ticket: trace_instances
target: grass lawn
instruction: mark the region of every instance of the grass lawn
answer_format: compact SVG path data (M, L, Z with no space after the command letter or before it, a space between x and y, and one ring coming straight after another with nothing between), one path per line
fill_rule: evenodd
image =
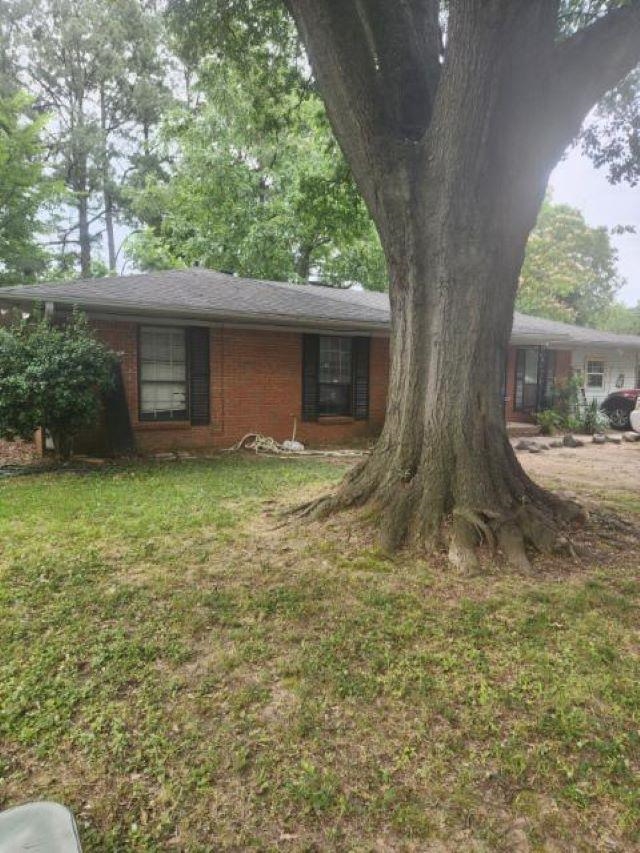
M547 561L532 578L503 573L496 565L471 578L451 574L442 562L405 554L392 561L379 554L356 519L343 517L318 525L277 527L273 508L325 488L345 470L327 462L230 458L19 478L0 483L0 808L39 797L68 803L77 817L85 851L342 850L527 851L640 850L640 773L639 554L606 549L588 566ZM623 511L640 513L640 503L627 502Z

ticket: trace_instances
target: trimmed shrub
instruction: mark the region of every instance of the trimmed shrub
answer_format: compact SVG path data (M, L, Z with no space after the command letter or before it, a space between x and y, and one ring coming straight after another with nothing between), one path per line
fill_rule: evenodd
M52 438L55 452L59 458L66 459L71 455L75 436L82 430L95 425L100 413L100 395L112 386L116 355L95 338L84 317L75 312L65 324L54 325L43 319L16 319L0 331L0 436L11 439L17 437L31 439L38 427L46 427Z

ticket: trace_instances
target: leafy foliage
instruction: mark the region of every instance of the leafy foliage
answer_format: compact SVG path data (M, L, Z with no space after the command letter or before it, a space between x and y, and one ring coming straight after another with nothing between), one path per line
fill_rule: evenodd
M40 208L52 195L54 186L44 173L41 134L47 118L35 115L31 99L24 92L0 93L0 284L16 283L32 281L47 268L48 255L36 238L42 227L39 217Z
M606 229L588 226L580 212L570 206L555 204L548 200L543 205L536 227L529 238L517 301L518 309L531 314L583 325L596 325L603 312L612 305L615 293L622 284L616 269L617 255Z
M586 128L582 138L583 149L598 168L607 168L609 180L614 184L626 182L635 187L640 179L640 70L632 74L615 90L607 95L596 111L594 119Z
M616 302L607 309L598 320L598 327L604 329L618 333L635 334L640 335L640 303L637 303L635 307L630 307L618 302Z
M203 71L203 90L206 100L195 113L179 110L165 128L167 147L178 147L177 163L169 181L152 177L132 201L136 215L150 226L131 241L131 254L136 264L144 268L200 264L241 274L274 279L307 280L312 273L330 282L358 281L381 290L387 282L384 261L375 230L326 121L323 107L316 96L298 86L288 91L288 75L283 69L277 99L267 91L259 97L259 80L251 77L251 85L247 86L248 69L241 75L231 67L212 65Z
M583 433L592 435L605 430L609 427L609 421L606 415L600 411L598 399L593 399L587 402L584 394L583 381L579 375L575 375L560 383L554 388L551 408L535 414L536 422L540 425L542 434L551 435L557 430L564 430Z
M56 233L61 273L74 272L78 262L83 276L95 273L92 262L105 230L108 244L108 269L115 266L114 222L125 217L126 203L120 188L125 175L128 183L139 179L139 174L159 167L153 155L152 132L161 112L173 98L164 80L170 62L162 46L162 18L139 0L110 0L109 4L91 0L25 0L8 8L9 34L5 39L7 55L15 66L18 79L36 101L38 108L51 111L52 119L46 140L48 161L54 173L64 184L67 192L49 228Z
M74 435L95 423L100 412L99 392L107 390L111 386L115 356L101 343L95 339L83 317L76 314L64 325L52 325L45 320L16 319L8 327L0 329L0 436L30 438L38 427L45 425L53 438L55 450L63 458L70 454Z
M580 423L583 432L593 435L606 429L609 425L609 421L605 414L600 411L598 399L593 398L583 409L580 414Z
M547 409L535 414L536 423L540 426L540 432L542 435L549 436L554 434L557 430L562 428L564 421L563 416L558 412L551 409Z

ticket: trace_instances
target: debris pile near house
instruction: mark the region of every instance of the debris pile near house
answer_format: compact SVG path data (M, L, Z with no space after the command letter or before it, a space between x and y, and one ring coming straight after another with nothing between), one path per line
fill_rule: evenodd
M231 447L226 449L225 452L236 452L242 450L253 450L257 453L266 455L289 456L358 457L371 453L366 449L336 449L322 450L306 449L303 444L295 440L286 440L280 443L271 437L255 433L248 433Z

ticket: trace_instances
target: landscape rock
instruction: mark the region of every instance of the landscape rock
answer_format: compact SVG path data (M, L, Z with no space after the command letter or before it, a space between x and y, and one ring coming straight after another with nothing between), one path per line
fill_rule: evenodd
M563 447L563 441L561 440L554 440L549 443L549 447L552 448L559 448Z
M592 436L593 443L598 444L604 444L608 441L605 435L601 433L597 433Z
M530 440L521 439L515 446L515 450L528 450L532 444Z
M563 439L563 446L572 448L576 448L584 446L584 442L581 440L570 434L566 434Z
M541 452L541 448L537 445L536 444L532 444L528 447L528 451L531 453L539 453Z
M622 437L619 435L615 435L607 434L606 439L608 443L621 444L622 442Z
M623 440L631 443L636 442L640 440L640 433L631 432L627 432L622 435Z

